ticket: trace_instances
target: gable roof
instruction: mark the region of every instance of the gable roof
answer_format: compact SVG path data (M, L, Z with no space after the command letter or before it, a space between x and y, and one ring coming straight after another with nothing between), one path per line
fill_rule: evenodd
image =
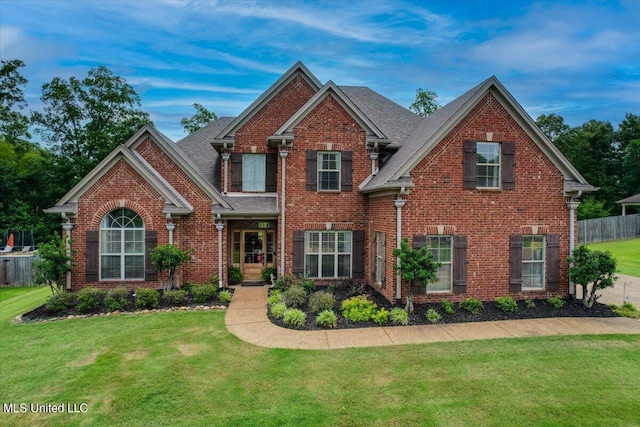
M367 193L393 188L398 188L411 186L407 178L410 171L478 104L488 93L492 93L501 104L538 146L565 177L565 191L569 192L578 191L595 191L596 189L589 184L544 134L521 106L498 80L494 75L435 112L418 124L397 152L389 160L377 175L362 184L360 190Z
M298 61L274 83L259 97L237 117L216 135L211 143L222 145L228 144L233 145L235 132L253 117L253 115L263 107L274 97L291 81L298 76L302 76L316 91L320 89L322 85L319 81L301 61Z
M293 140L293 128L325 99L330 95L353 117L366 132L368 143L379 143L384 145L388 145L390 141L382 132L343 92L334 82L328 81L323 87L271 136L267 139L279 141L283 139Z
M634 195L624 199L616 201L615 203L624 204L640 204L640 193L635 195Z

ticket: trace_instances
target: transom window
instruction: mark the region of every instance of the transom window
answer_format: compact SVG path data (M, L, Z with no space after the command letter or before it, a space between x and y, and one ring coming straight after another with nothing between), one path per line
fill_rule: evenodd
M426 243L429 249L434 256L433 261L441 263L437 273L438 281L434 283L430 283L425 286L419 284L414 286L414 290L421 293L440 292L451 292L452 288L452 236L426 236Z
M306 231L305 236L305 275L309 277L320 278L351 277L352 241L352 231Z
M545 269L545 241L544 236L538 235L533 235L529 236L523 236L522 261L522 289L543 289L544 285Z
M242 172L243 176L242 183L243 191L265 192L266 169L266 154L243 154L242 165Z
M318 191L340 191L340 168L341 160L339 152L318 152Z
M477 142L476 169L477 187L482 188L500 188L500 143L484 142Z
M110 212L102 219L100 229L100 279L144 279L145 229L143 219L135 212L126 208L120 208Z

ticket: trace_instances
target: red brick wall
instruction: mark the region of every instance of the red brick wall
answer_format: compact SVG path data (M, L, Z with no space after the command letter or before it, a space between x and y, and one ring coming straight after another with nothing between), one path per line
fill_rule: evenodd
M566 295L568 291L568 267L565 261L568 255L569 213L563 193L563 176L490 93L470 113L410 174L415 185L403 210L403 236L411 238L416 234L430 234L429 226L445 225L455 227L455 234L466 235L468 240L467 293L458 295L431 294L416 296L415 301L440 301L444 296L455 301L471 296L483 300L492 300L496 297L509 294L509 235L531 232L526 226L538 226L544 232L560 235L560 290L554 294ZM487 140L487 132L493 132L493 142L514 141L516 145L515 164L516 190L463 190L463 141L467 139L482 141ZM531 297L548 297L548 292L526 292ZM524 293L513 296L523 297Z
M397 245L396 234L397 212L393 201L398 197L389 195L387 196L371 198L369 202L369 213L370 223L369 244L367 248L369 255L368 273L369 282L375 286L389 301L395 301L396 297L396 281L393 266L395 259L393 256L393 250ZM378 285L374 284L375 264L375 258L374 260L376 246L374 242L376 232L381 232L385 233L386 241L386 278L385 282Z

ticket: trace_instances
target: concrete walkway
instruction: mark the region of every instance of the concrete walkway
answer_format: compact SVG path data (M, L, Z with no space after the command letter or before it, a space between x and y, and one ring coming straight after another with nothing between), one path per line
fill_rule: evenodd
M361 347L367 347L469 340L557 335L602 334L640 334L640 319L618 318L549 318L530 320L519 320L430 325L381 327L331 330L299 331L279 327L270 322L267 316L267 302L268 286L261 287L237 287L225 317L225 323L228 330L244 341L262 347L318 350Z

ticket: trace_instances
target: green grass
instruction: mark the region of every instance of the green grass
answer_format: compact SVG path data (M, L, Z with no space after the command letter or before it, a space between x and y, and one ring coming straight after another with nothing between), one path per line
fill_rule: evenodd
M20 325L0 324L0 402L9 403L88 404L85 414L27 413L2 413L0 425L33 426L112 426L177 425L200 426L488 426L540 425L545 426L636 426L640 417L640 381L640 335L579 336L545 337L319 351L268 349L244 343L224 329L224 312L195 311L111 316ZM6 304L23 300L25 309L33 303L31 292L0 302L3 314Z
M5 323L17 316L33 309L43 304L51 293L50 287L23 287L21 288L0 288L0 323Z
M618 272L622 274L638 277L640 277L640 238L632 239L595 243L587 245L590 249L605 251L610 251L617 260L617 264Z

